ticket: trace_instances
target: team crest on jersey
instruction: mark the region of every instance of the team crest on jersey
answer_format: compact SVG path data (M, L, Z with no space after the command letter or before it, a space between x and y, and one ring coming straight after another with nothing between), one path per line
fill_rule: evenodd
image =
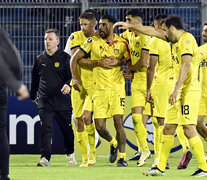
M135 47L138 48L139 48L140 42L136 42Z
M147 41L150 39L147 35L145 38L146 42Z
M70 36L70 40L73 40L74 39L74 35L73 34Z
M59 67L59 62L55 62L55 65L54 65L56 68Z
M117 55L119 54L119 49L114 49L114 54Z
M190 40L186 40L186 45L190 45Z
M87 43L91 43L92 42L92 38L88 38Z

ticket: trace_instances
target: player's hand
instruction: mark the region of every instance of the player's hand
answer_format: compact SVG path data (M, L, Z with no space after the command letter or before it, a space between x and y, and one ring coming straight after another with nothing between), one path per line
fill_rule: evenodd
M146 98L145 96L147 102L152 103L153 101L151 94L151 90L147 90L146 94Z
M171 104L171 105L175 104L178 94L179 90L178 90L174 88L169 97L169 104Z
M133 25L130 23L120 21L120 22L115 23L113 26L114 30L117 26L121 26L117 29L125 29L123 30L128 29L133 29Z
M33 100L31 101L36 105L38 105L38 98L37 98Z
M124 74L123 72L123 74L125 79L127 80L131 80L133 76L133 73L126 69L123 69Z
M62 93L65 94L69 94L71 89L69 85L65 84L64 85L61 90Z
M23 83L17 91L17 99L19 100L23 100L29 97L29 93L26 86L25 86Z
M81 84L80 80L79 80L76 78L72 78L72 80L73 88L78 91L81 92L81 86L82 88Z
M119 65L119 64L121 60L118 59L113 57L106 57L108 58L104 58L103 61L103 67L106 68L111 69L116 66Z

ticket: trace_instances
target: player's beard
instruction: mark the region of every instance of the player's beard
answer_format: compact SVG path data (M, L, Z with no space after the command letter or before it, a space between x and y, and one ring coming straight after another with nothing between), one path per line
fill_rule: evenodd
M103 31L99 31L99 34L102 39L106 39L109 35L108 33Z

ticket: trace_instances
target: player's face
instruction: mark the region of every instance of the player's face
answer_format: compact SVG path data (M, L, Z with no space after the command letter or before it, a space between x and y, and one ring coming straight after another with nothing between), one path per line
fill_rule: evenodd
M207 25L205 25L202 32L203 40L205 42L207 42Z
M95 29L93 21L89 21L88 19L81 18L80 21L81 30L82 30L85 36L87 36L91 34L91 32L93 32L94 27Z
M130 16L132 15L127 15L126 18L126 22L132 24L138 24L136 23L140 24L142 22L141 18L136 16L137 17Z
M112 27L113 29L112 23L111 23L106 19L100 19L99 24L99 34L101 38L105 39L110 35L111 29Z
M160 25L159 21L155 20L154 21L154 25L155 29L162 29L162 25Z
M176 38L173 32L173 28L171 25L169 28L164 24L166 23L163 23L162 28L165 32L170 42L175 43L177 42Z
M51 50L57 48L59 43L59 40L55 33L51 32L53 33L46 33L44 38L45 46L46 51L47 50Z

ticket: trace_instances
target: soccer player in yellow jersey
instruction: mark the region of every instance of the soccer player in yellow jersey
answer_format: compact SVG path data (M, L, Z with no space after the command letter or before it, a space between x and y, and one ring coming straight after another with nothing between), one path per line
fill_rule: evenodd
M204 123L203 122L206 115L207 117L207 43L199 47L200 59L200 74L201 92L201 98L200 103L198 120L197 129L199 133L204 139L206 142L207 140L207 129ZM207 23L205 23L202 33L204 43L205 42L207 42Z
M82 162L80 167L86 167L89 165L94 165L96 162L95 136L95 126L92 120L92 104L91 95L92 91L93 77L92 79L93 74L92 70L88 68L84 68L81 66L79 66L78 69L83 88L82 92L76 91L72 86L72 91L71 95L72 101L73 113L76 119L77 137L79 145L80 150L82 155ZM72 54L74 54L84 42L96 32L95 28L97 24L95 12L94 14L92 10L87 10L79 17L80 21L81 31L77 31L71 34L64 50L68 53L71 51ZM89 158L88 155L87 146L87 142L89 142Z
M81 85L78 79L76 67L81 58L85 56L85 54L90 54L92 60L88 63L93 63L94 60L98 60L107 58L118 59L117 65L110 69L106 69L101 67L97 67L93 68L94 87L93 98L93 109L96 128L100 136L107 140L111 146L110 158L109 159L112 164L117 158L117 152L119 148L117 167L123 167L127 166L125 149L126 140L126 136L123 125L123 118L125 102L125 81L123 75L121 66L124 62L124 60L130 59L130 56L127 42L119 36L113 33L113 24L117 21L114 17L110 15L105 15L100 19L99 26L99 31L98 36L94 36L86 41L72 58L71 63L73 82L76 87L79 91ZM109 116L113 116L114 124L116 131L117 135L116 136L117 140L111 136L109 132L106 127L106 118L111 117Z
M155 121L153 117L154 133L154 149L155 147L154 161L152 167L156 167L158 163L159 159L159 151L162 138L164 124L165 114L168 104L168 99L170 94L173 89L175 83L174 76L173 62L171 54L171 47L170 43L158 38L153 37L150 42L150 54L149 65L147 71L147 87L146 100L151 103L153 99L154 106L153 111L153 116L155 117ZM179 126L176 130L179 140L183 148L184 155L181 161L178 166L178 169L186 169L192 157L192 153L189 150L189 144L187 139L185 136L181 126ZM162 21L168 16L165 14L160 14L155 17L154 24L155 29L162 29ZM151 111L149 110L149 106L146 106L146 109L143 114L147 113L147 115L151 115Z
M133 77L131 86L132 98L131 108L132 110L132 118L134 127L134 131L136 136L138 147L139 152L138 152L129 160L138 160L137 165L140 166L144 165L146 160L151 154L149 150L146 138L147 135L147 131L144 124L143 125L142 115L145 104L146 84L146 66L149 55L149 47L150 37L146 35L140 33L136 31L132 31L126 30L121 36L129 42L130 49L131 61L128 65L128 69L127 73L133 72ZM126 22L134 22L142 25L142 12L138 9L134 9L130 10L126 13ZM141 158L139 154L139 153L141 153Z
M174 133L178 125L182 125L184 130L185 135L188 139L194 153L197 159L199 164L199 168L192 176L202 177L207 176L207 166L204 151L203 144L197 132L196 128L199 102L200 98L200 85L198 81L198 68L199 64L198 53L198 47L195 38L189 33L184 31L183 25L182 21L180 17L175 15L169 15L165 20L162 26L162 30L156 30L155 28L148 26L143 26L121 22L114 25L122 25L121 29L134 29L146 34L158 37L164 40L168 40L173 43L173 44L177 42L177 46L175 51L176 61L175 70L175 74L176 82L174 88L169 97L169 103L168 108L166 114L166 119L165 124L163 130L163 135L159 158L159 162L157 167L151 169L143 172L144 175L159 176L165 175L165 169L166 163L168 159L170 151L172 148L174 140Z

